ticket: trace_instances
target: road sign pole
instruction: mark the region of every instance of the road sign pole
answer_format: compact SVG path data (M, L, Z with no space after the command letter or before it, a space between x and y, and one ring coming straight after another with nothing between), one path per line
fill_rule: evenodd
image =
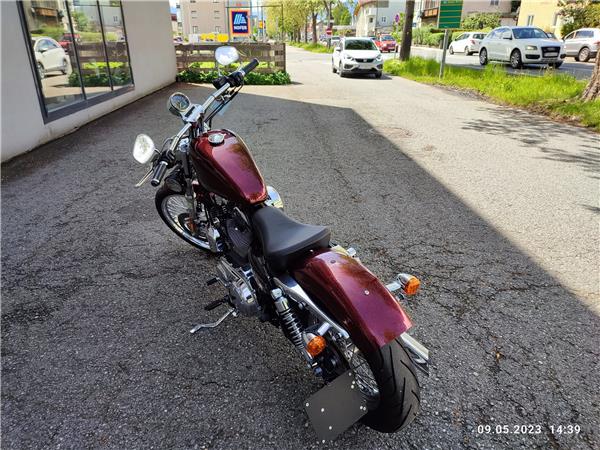
M446 55L448 44L450 33L450 29L445 29L443 43L443 49L442 58L440 66L439 78L443 78L444 74Z

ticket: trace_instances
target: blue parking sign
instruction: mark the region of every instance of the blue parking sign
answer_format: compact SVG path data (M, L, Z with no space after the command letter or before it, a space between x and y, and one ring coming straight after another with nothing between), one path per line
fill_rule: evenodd
M249 14L249 9L231 9L230 12L231 27L231 31L233 35L247 35L250 33Z

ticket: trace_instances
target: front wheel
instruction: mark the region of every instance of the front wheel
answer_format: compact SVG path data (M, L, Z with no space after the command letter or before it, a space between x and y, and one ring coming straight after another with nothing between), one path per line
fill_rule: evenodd
M589 48L585 47L582 47L578 53L576 60L582 62L587 62L590 58L590 52Z
M482 48L479 53L479 59L480 65L484 66L488 64L488 60L487 51L485 48Z
M193 224L195 229L193 232L189 217L188 202L184 194L174 192L164 185L157 191L155 198L155 205L161 218L172 231L191 245L204 250L210 250L210 246L206 236L206 224Z
M510 60L510 64L513 69L518 69L522 68L523 64L522 63L522 59L521 54L519 50L515 50L511 53Z

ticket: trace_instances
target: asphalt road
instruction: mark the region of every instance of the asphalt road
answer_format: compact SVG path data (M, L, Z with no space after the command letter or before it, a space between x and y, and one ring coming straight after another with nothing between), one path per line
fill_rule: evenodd
M577 62L571 57L567 57L564 63L557 71L560 73L567 73L572 75L579 79L586 80L590 78L593 71L594 61L588 62ZM456 53L452 56L448 52L446 61L450 65L462 66L474 69L481 70L482 68L479 63L478 54L468 56L461 53ZM411 52L412 55L419 56L430 59L435 59L440 62L442 58L442 50L433 48L421 47L412 47ZM506 69L512 73L539 76L546 72L547 66L543 66L529 65L522 69L515 70L505 64ZM392 53L384 53L384 59L390 59L396 56Z
M302 409L303 400L321 387L277 330L250 319L231 319L215 330L191 336L188 331L196 322L214 319L217 312L205 312L201 307L224 293L202 283L212 275L215 261L172 235L155 213L152 187L132 188L142 171L129 154L135 135L146 130L157 142L178 130L178 121L165 111L168 93L182 89L198 102L208 94L209 88L175 84L2 166L2 443L4 448L243 448L302 449L309 448L378 449L536 448L599 449L600 324L598 299L598 134L404 79L340 78L330 72L328 57L290 48L287 61L295 84L285 87L246 87L218 124L238 130L251 147L267 181L279 189L291 217L331 226L336 240L356 247L364 263L385 280L402 269L420 276L423 294L405 306L416 324L413 334L432 350L431 377L422 377L422 412L406 433L383 435L356 424L329 447L318 445ZM532 434L514 434L520 425L533 425ZM561 426L580 425L580 434L568 434Z

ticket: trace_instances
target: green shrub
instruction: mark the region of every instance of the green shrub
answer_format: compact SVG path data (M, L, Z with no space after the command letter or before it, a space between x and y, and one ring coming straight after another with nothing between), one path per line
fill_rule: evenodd
M245 76L245 84L252 85L283 85L290 84L291 80L289 74L283 71L272 73L263 73L251 72ZM188 69L179 73L177 77L178 81L196 83L211 83L220 76L217 71L200 72Z
M501 22L500 17L500 13L475 13L471 14L461 21L461 28L467 29L480 30L486 28L492 29L500 26Z
M295 42L291 42L287 44L289 45L301 48L305 50L317 53L332 53L334 48L333 46L328 49L325 45L310 43Z
M83 85L87 87L110 86L109 75L106 70L92 69L85 69L85 65L84 63L83 76ZM132 82L131 73L128 66L126 66L122 63L110 63L113 64L120 64L120 66L111 67L111 75L113 85L118 86L130 84ZM68 82L70 86L77 87L81 86L81 80L78 73L74 71L69 75ZM85 63L90 65L97 64L99 68L102 63ZM103 67L106 67L105 62Z

